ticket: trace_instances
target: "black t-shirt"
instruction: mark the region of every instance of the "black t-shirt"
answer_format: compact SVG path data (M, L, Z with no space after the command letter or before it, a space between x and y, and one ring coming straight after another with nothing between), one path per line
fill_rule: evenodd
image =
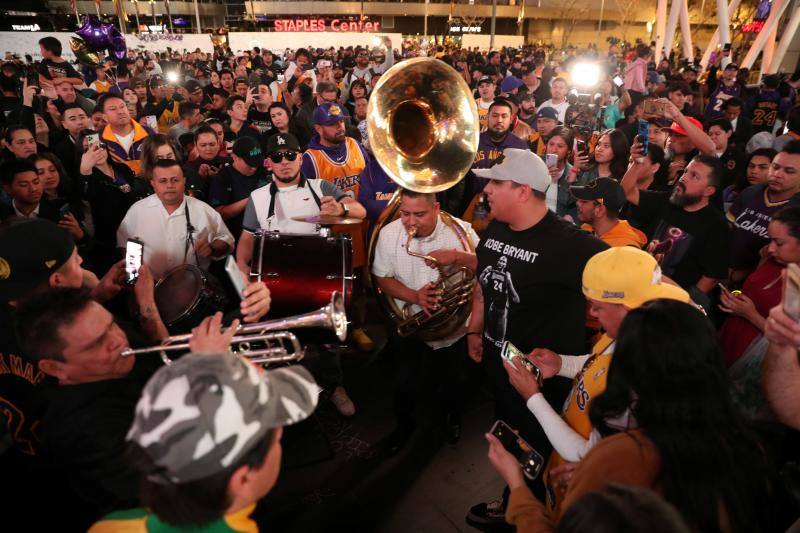
M639 205L633 208L634 217L645 224L654 224L655 228L648 250L658 261L664 275L671 278L682 287L688 290L703 276L723 280L728 274L730 247L730 229L721 212L709 205L697 211L690 212L671 203L668 194L641 190Z
M252 192L268 183L267 175L263 168L259 168L253 176L244 176L231 165L227 165L212 177L208 197L208 203L215 208L231 204L248 198ZM225 221L226 225L237 240L241 233L244 210L242 213Z
M261 133L265 137L271 135L273 128L269 112L267 111L260 111L253 105L248 112L248 122Z
M161 364L157 357L137 357L133 370L124 378L105 380L73 385L55 385L47 389L48 406L42 423L43 433L47 448L59 470L66 474L74 490L93 507L98 517L115 509L134 507L138 505L138 488L135 474L123 459L123 454L127 445L125 439L133 420L136 405L148 380Z
M560 353L571 354L585 353L585 319L586 303L581 288L583 268L590 257L609 247L605 243L572 225L558 219L556 215L548 211L544 218L533 227L522 231L512 231L507 224L493 221L488 225L477 248L478 276L484 299L484 346L497 351L506 339L525 352L537 347L544 347Z
M49 59L45 59L40 62L38 71L42 76L49 80L52 80L56 78L81 78L80 74L75 69L68 61L59 62L55 62Z

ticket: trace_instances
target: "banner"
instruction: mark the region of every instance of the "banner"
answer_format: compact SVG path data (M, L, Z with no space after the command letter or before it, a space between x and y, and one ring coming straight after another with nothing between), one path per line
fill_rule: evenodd
M320 48L327 49L331 47L365 46L372 47L376 45L376 39L385 36L390 38L393 48L398 49L402 46L402 34L398 33L312 32L230 32L228 36L230 48L236 54L254 47L267 48L281 57L287 48L294 50L302 47L315 49Z
M125 36L127 46L129 50L143 51L144 50L156 52L166 51L167 47L171 48L174 51L182 52L185 50L192 52L199 48L202 52L213 53L214 49L210 34L179 34L157 33L143 33L139 34L128 34Z

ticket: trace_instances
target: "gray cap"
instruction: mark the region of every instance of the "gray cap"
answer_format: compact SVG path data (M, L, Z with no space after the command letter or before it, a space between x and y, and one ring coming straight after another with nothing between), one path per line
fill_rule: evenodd
M173 364L160 368L148 382L136 407L134 422L126 438L141 447L155 464L164 469L165 476L176 484L205 478L231 466L253 448L259 440L264 438L269 429L292 424L307 418L316 408L320 389L307 370L298 365L262 372L243 357L227 354L187 354Z
M526 149L520 149L506 148L503 153L501 162L487 169L473 169L473 173L477 176L489 179L511 181L523 185L528 185L534 190L545 193L548 189L552 182L547 166L540 157Z

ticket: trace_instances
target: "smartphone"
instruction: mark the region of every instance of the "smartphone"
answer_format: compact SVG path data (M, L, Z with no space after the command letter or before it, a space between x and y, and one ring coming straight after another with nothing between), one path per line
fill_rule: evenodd
M144 243L136 239L128 239L126 246L125 259L125 283L128 285L134 285L138 279L139 273L142 263L143 251Z
M555 167L557 164L558 158L557 154L553 154L549 153L545 155L545 162L547 167L550 168Z
M491 430L491 434L497 438L508 452L515 456L521 467L525 476L532 480L538 476L544 464L544 458L506 424L501 420L497 420L494 424Z
M64 204L59 210L59 218L64 218L66 215L70 213L70 208L69 204Z
M584 156L588 156L589 154L589 150L588 145L586 141L580 140L576 140L576 146L579 153L580 154Z
M285 75L282 73L277 75L277 79L278 83L283 83L285 78Z
M510 363L516 358L519 358L523 365L523 367L535 377L539 385L542 386L542 379L541 370L526 357L525 354L509 341L505 341L501 349L501 357Z
M644 101L644 113L654 115L664 116L665 112L665 108L663 103L650 99Z
M94 145L99 145L99 140L100 136L99 133L91 133L93 134L89 134L85 137L87 141L88 147L90 147Z
M642 155L648 155L649 135L649 128L650 124L647 120L639 119L638 122L638 139L642 146Z
M240 299L244 299L243 291L248 286L244 276L239 268L233 255L232 254L227 257L225 265L225 270Z
M613 79L613 83L618 87L621 87L624 83L624 79L619 76L615 76Z
M145 117L146 119L147 126L154 130L155 131L157 131L158 127L158 123L157 118L155 115L149 115Z
M796 321L800 321L800 266L796 263L791 263L787 266L783 294L783 300L782 304L784 312Z
M722 48L723 51L730 51L732 46L732 43L725 43Z

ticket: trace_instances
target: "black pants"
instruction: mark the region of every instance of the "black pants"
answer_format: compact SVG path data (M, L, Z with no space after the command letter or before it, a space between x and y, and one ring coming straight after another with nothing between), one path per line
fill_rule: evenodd
M443 411L435 414L448 416L454 421L459 421L464 399L464 366L466 359L466 343L463 337L451 346L434 350L423 342L414 339L404 338L395 335L390 340L391 352L394 359L395 374L394 385L394 410L398 425L408 427L416 423L415 413L419 399L433 392L441 398L433 404Z
M526 406L525 399L511 386L501 358L497 349L484 340L484 348L482 364L486 373L487 383L490 388L494 398L496 418L504 421L547 460L552 450L552 446L539 422ZM549 404L558 412L562 411L564 402L570 390L572 382L568 379L556 376L545 381L542 391ZM528 484L534 493L540 500L544 502L544 488L540 477Z

